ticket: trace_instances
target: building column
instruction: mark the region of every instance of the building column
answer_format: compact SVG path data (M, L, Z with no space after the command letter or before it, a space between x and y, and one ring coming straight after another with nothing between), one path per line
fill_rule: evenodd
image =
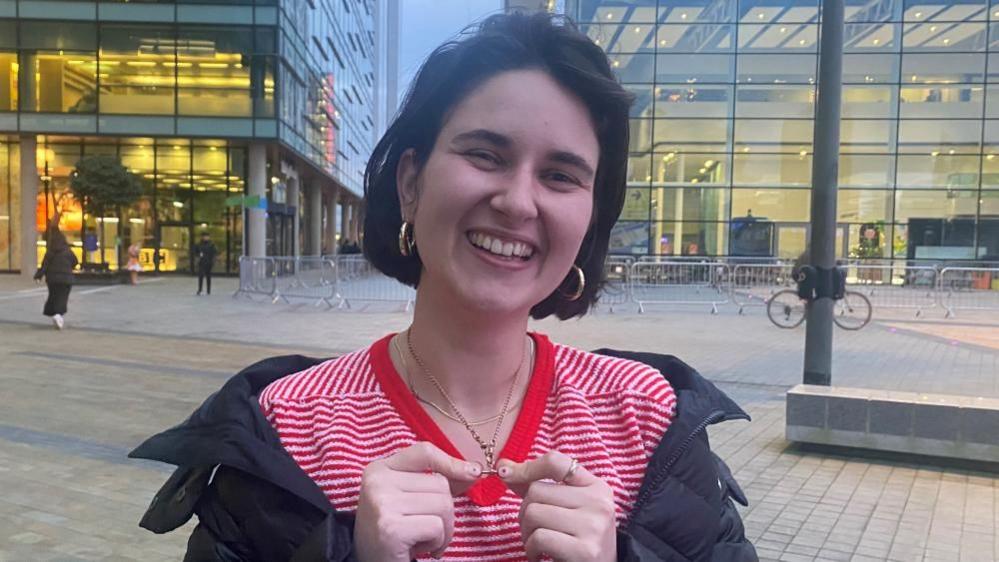
M309 254L313 256L321 256L322 252L322 191L321 186L318 181L314 181L307 188L309 219L308 244Z
M339 197L339 190L334 188L332 194L328 200L326 211L326 231L325 233L327 253L335 256L338 252L336 221L337 216L336 212L337 204Z
M296 257L302 255L301 249L300 232L301 225L300 216L300 181L298 177L289 177L286 183L286 203L292 213L292 255Z
M20 208L20 215L21 259L20 270L23 277L31 279L37 270L37 245L38 237L36 227L36 210L39 180L36 161L37 141L35 135L22 135L19 140Z
M349 228L350 222L350 205L345 196L341 198L339 202L341 211L340 232L341 240L346 241L344 242L351 240Z
M267 175L266 171L267 157L266 144L261 142L252 142L249 147L249 169L247 186L248 190L247 195L251 197L259 197L263 202L266 198ZM250 257L266 257L266 209L255 206L246 209L246 238L247 242L246 255Z
M360 246L361 236L361 202L357 201L350 206L350 230L355 242L357 242Z

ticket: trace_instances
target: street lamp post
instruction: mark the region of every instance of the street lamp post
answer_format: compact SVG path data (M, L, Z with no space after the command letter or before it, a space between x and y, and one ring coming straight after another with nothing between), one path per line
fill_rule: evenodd
M814 134L814 153L812 173L810 264L822 273L830 271L836 267L835 244L837 221L838 154L839 150L844 8L842 0L822 0L822 13L818 90ZM830 295L822 295L808 303L803 383L826 386L831 385L833 326L833 312L834 302Z

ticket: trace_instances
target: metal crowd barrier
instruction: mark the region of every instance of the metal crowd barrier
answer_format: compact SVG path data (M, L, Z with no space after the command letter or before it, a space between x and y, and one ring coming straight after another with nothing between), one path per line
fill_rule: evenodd
M940 272L939 295L941 305L945 308L947 317L955 316L955 310L994 310L999 311L999 267L945 267Z
M632 265L630 284L632 298L637 305L639 312L643 314L646 304L706 304L711 305L712 314L717 314L719 305L730 302L730 295L727 289L727 282L730 276L730 268L726 263L715 262L654 261L637 261Z
M746 307L765 305L773 294L782 289L796 286L792 277L793 264L769 258L765 260L710 258L687 256L679 260L656 256L610 256L605 263L605 283L598 302L613 311L616 306L634 303L641 314L647 305L710 305L712 313L717 313L719 306L730 302L738 306L740 315ZM408 311L415 300L415 290L380 273L361 255L343 255L332 257L240 257L239 288L233 297L263 295L271 300L307 299L331 307L350 308L352 303L369 301L402 303ZM958 310L999 310L999 265L986 267L938 267L934 265L913 265L907 261L886 261L879 263L850 262L842 265L847 271L847 282L852 290L863 292L876 308L913 309L919 316L924 310L939 306L945 309L948 318Z
M938 278L939 272L936 267L909 265L902 263L878 265L872 264L851 263L843 267L847 272L847 285L850 289L861 293L868 297L874 309L887 308L914 309L917 317L921 315L924 310L938 306Z
M631 303L632 297L630 287L631 267L635 260L631 257L612 256L607 259L604 266L604 284L598 300L598 305L608 305L610 312L614 312L614 306Z
M404 303L406 312L410 309L415 299L415 289L383 274L372 266L362 255L354 254L336 257L337 284L339 307L351 308L351 302L397 302Z
M751 306L765 306L773 295L780 290L795 287L795 282L792 276L793 264L783 263L740 263L733 266L731 271L730 288L733 303L739 307L739 314L742 314L745 308Z
M259 295L265 296L276 302L275 264L273 258L265 258L241 256L239 263L239 287L232 297Z
M299 256L301 257L273 257L276 273L274 278L275 290L273 298L275 302L279 299L289 303L289 299L304 299L312 301L317 306L325 303L329 308L333 308L337 299L337 270L336 263L331 259L320 257Z

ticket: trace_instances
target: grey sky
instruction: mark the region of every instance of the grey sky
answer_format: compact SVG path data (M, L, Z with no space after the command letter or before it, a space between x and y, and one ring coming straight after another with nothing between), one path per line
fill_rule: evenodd
M425 58L435 48L470 24L486 15L499 11L504 4L503 0L397 0L401 2L400 18L399 95L400 99L404 96L414 75Z

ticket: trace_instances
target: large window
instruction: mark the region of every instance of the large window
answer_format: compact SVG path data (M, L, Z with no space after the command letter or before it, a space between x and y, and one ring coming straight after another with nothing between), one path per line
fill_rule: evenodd
M790 256L804 248L808 230L819 41L819 0L805 0L792 3L761 0L675 2L671 0L569 0L565 8L611 57L613 70L638 100L632 111L631 162L626 206L613 238L613 252L682 255L693 241L698 251L728 251L724 236L739 231L737 218L753 217L768 230L774 255ZM999 204L991 194L999 192L999 39L996 1L848 0L845 14L842 105L840 127L838 256L853 256L861 238L876 233L877 251L866 256L929 257L933 246L961 247L954 252L969 256L999 250ZM743 243L732 234L732 248Z
M100 38L101 50L99 65L101 89L99 102L101 113L130 114L173 114L175 110L175 72L177 67L174 42L170 28L142 25L102 25Z
M35 22L27 21L21 23L19 69L19 103L21 111L60 113L95 113L97 106L96 25L88 23L54 22Z
M19 232L16 221L20 213L18 193L20 188L16 183L17 179L16 170L18 156L14 144L0 141L0 271L8 271L20 269Z
M137 115L178 115L217 117L274 117L276 44L272 28L245 26L212 27L192 25L174 26L127 23L102 23L99 29L92 23L23 20L17 33L14 23L0 22L0 112L20 109L26 112Z

